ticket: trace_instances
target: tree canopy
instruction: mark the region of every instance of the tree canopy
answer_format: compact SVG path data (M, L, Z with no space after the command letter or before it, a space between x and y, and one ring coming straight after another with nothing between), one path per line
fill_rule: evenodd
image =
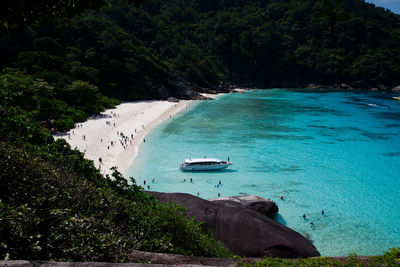
M70 1L53 16L36 14L33 20L25 20L26 25L31 25L17 31L10 29L0 34L0 68L9 67L2 72L9 77L14 69L16 79L24 78L52 88L51 93L44 95L39 94L28 107L39 109L38 120L54 119L59 130L67 129L76 121L101 110L119 102L112 99L129 100L159 98L179 95L181 89L177 86L182 80L186 85L199 89L203 87L214 89L222 82L263 87L290 86L303 86L310 82L370 84L381 83L395 86L399 84L400 70L400 47L400 16L382 8L377 8L360 0L299 0L271 1L247 0L243 1L229 0L185 0L107 1L103 0L84 2ZM38 5L37 9L44 11L46 1L22 2L22 7ZM93 98L84 96L86 90L93 92ZM140 8L120 2L141 4ZM6 6L16 5L19 1L7 2ZM67 12L69 4L75 8ZM70 13L64 19L62 12ZM104 6L94 11L94 6ZM44 114L56 114L47 118Z

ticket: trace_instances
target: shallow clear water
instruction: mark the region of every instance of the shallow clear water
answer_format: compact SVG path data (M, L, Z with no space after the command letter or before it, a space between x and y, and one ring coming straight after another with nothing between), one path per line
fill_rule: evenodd
M216 101L202 101L175 118L161 125L146 137L146 142L141 145L138 157L126 176L133 176L141 186L145 179L151 190L166 192L186 192L207 199L217 197L219 192L222 196L233 196L242 193L253 194L276 201L280 210L277 220L311 239L322 255L333 256L344 256L351 252L361 255L372 255L381 254L383 250L400 245L400 102L393 100L392 94L379 92L352 92L338 91L273 89L249 91L244 94L230 94L222 96ZM187 173L179 171L178 166L185 159L206 156L226 160L228 156L235 164L225 171ZM386 103L392 107L369 106L369 103ZM314 222L314 227L310 228L310 222ZM306 214L306 221L301 215ZM220 180L223 185L217 186Z

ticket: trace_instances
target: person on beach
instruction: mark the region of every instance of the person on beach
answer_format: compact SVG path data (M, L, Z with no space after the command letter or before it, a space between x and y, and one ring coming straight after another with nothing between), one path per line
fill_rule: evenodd
M324 215L324 210L322 210L321 214Z
M144 142L146 142L146 139L143 139Z
M218 191L218 197L220 197L220 193Z
M304 220L306 219L306 215L304 213L303 216L302 216Z
M193 179L191 177L190 180L191 184L193 181Z

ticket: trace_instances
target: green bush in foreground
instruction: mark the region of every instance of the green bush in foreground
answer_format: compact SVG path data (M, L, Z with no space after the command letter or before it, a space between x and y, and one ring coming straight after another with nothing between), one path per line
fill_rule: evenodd
M66 261L123 261L131 249L159 252L167 252L188 255L223 257L230 256L229 251L209 235L205 235L198 224L191 220L187 220L183 209L174 205L161 205L154 198L147 196L136 184L129 185L119 172L114 171L114 180L102 177L94 167L91 161L85 160L79 152L70 150L65 141L58 141L45 148L39 149L27 145L20 149L4 143L0 143L1 196L0 203L0 234L1 238L0 257L14 259L52 259Z
M364 266L396 266L400 265L400 248L393 248L386 252L381 256L374 256L370 257L371 263L367 265L361 262L356 254L350 254L347 259L346 263L338 260L325 257L310 258L302 259L298 259L294 261L286 259L274 258L267 258L260 262L247 263L243 262L238 263L238 266L243 267L251 267L249 266L258 267L281 267L285 266L302 267L309 266L313 267L326 266Z

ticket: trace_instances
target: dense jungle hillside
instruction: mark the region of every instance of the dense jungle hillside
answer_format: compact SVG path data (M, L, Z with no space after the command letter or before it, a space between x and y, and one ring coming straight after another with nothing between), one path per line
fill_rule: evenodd
M1 65L15 68L37 79L41 79L54 87L55 97L73 106L82 106L70 93L80 86L95 86L102 95L126 100L163 97L180 93L176 85L183 80L187 85L214 88L224 81L241 85L278 86L284 82L301 85L311 82L330 83L343 82L365 84L383 83L389 85L397 85L400 74L400 49L398 45L400 38L400 16L360 0L332 1L331 5L323 4L330 1L298 0L270 1L249 0L243 1L227 0L169 0L146 0L139 9L129 5L116 5L98 10L87 11L70 19L47 20L19 32L11 31L0 38ZM89 108L87 112L97 112L97 108ZM80 80L86 84L75 84Z
M169 96L187 97L185 90L217 89L222 82L241 85L276 86L285 84L300 85L314 81L322 83L351 82L361 84L383 83L387 85L398 85L400 74L400 16L366 3L362 0L331 1L332 5L324 5L324 1L300 0L273 0L267 1L245 0L147 0L139 7L115 4L119 1L99 1L115 3L99 9L97 5L85 7L85 11L51 17L37 13L37 17L29 17L12 27L1 18L0 33L0 192L0 258L47 259L85 261L125 261L127 252L132 248L151 251L179 253L189 255L224 257L231 256L230 252L209 235L202 232L201 227L192 220L187 220L182 209L172 205L161 205L153 198L146 196L134 182L128 184L117 170L112 177L103 177L93 164L63 141L54 141L48 130L62 131L72 128L75 122L83 121L89 116L116 105L122 100L165 98ZM6 8L0 12L1 17L10 11Z

